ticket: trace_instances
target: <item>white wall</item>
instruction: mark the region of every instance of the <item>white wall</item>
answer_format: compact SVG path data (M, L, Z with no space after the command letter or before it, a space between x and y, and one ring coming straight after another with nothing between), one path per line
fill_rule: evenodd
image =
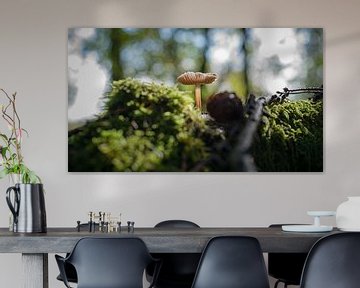
M312 220L305 214L308 209L334 210L348 195L360 195L358 180L360 169L359 134L360 106L359 84L360 72L360 30L359 21L360 0L306 0L301 1L259 0L120 0L116 1L82 0L0 0L0 87L18 92L18 103L23 125L31 133L24 145L24 153L28 164L42 177L47 192L46 197L48 226L73 226L78 219L85 220L88 210L104 210L123 213L125 220L134 220L137 226L151 226L165 218L185 218L196 221L202 226L265 226L277 222L308 222ZM188 27L325 27L325 137L325 172L312 174L247 174L237 173L219 174L173 174L167 173L131 174L111 173L105 174L67 173L67 28L76 26L89 27L159 27L163 26ZM0 259L0 277L3 287L20 287L20 256L1 254ZM5 190L8 184L4 179L0 184L3 195L0 205L0 226L6 226L8 221L8 210L5 201ZM50 265L50 287L62 287L54 278L57 272L52 254L49 259ZM334 224L334 219L326 222Z

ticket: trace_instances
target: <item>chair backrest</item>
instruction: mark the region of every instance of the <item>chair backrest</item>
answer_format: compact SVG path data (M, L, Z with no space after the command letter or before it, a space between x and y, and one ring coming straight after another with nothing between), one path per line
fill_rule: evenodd
M310 251L307 260L306 260L300 287L305 288L356 288L360 287L360 232L349 232L347 233L343 233L333 234L322 238L316 242Z
M162 260L162 267L159 274L156 287L190 287L193 281L200 258L201 254L199 253L161 253L159 254L155 254L155 257ZM180 228L200 228L200 226L193 222L186 220L168 220L157 223L154 228L169 228L173 229ZM148 273L151 275L152 273L149 269Z
M269 284L265 264L260 245L256 238L244 236L221 236L210 239L202 255L195 277L192 288L268 288Z
M200 226L193 222L186 220L166 220L156 224L154 227L157 228L200 228Z
M149 253L145 244L140 238L82 238L77 243L67 260L70 263L75 267L78 278L78 288L96 288L143 288L143 274L145 269L153 260Z

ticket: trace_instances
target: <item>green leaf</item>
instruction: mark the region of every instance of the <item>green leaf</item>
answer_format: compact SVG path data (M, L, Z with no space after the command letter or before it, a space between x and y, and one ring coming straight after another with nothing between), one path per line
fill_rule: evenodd
M20 129L25 132L27 137L29 136L29 134L27 130L23 128Z
M2 147L1 150L1 154L3 158L6 158L6 154L9 149L7 148L9 147Z
M8 169L4 168L4 169L0 171L0 179L2 179L8 175L9 173Z
M3 142L8 142L8 137L4 134L0 133L0 137L5 141Z

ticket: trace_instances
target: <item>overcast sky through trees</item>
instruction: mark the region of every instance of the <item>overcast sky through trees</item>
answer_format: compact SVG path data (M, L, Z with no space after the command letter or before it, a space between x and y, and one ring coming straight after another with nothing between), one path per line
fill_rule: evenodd
M198 57L201 51L206 51L202 65L208 70L203 72L214 72L222 76L222 81L216 84L216 90L236 90L234 75L240 75L244 70L243 43L243 37L239 29L200 29L196 30L168 28L159 30L157 38L152 38L146 35L139 40L131 40L132 35L137 35L139 29L123 29L122 33L128 36L126 44L119 52L124 75L150 82L160 82L174 86L176 78L174 74L183 71L198 71L200 61ZM306 69L310 66L305 66L304 48L310 40L306 33L298 33L294 28L255 28L250 30L247 47L249 68L247 72L251 86L264 93L273 93L285 87L297 88L305 85ZM101 98L108 88L110 76L109 68L105 67L97 51L89 49L84 52L84 43L96 35L98 29L90 28L77 28L69 30L68 55L68 69L69 95L68 118L70 122L91 118L101 111ZM175 45L176 51L166 51L161 45L162 41L166 44ZM164 53L175 53L178 58L171 62ZM104 45L105 49L110 45L105 41L101 43L97 40L97 45ZM318 82L322 81L322 61ZM316 47L322 55L322 42L320 48ZM154 60L149 65L147 57Z

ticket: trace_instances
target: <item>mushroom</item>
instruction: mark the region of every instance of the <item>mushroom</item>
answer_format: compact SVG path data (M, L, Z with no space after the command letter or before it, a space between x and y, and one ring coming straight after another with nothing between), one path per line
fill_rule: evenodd
M186 72L182 74L177 78L177 81L184 85L195 85L195 104L197 108L201 110L201 85L204 84L210 84L214 82L217 78L217 74L213 73L191 72Z

